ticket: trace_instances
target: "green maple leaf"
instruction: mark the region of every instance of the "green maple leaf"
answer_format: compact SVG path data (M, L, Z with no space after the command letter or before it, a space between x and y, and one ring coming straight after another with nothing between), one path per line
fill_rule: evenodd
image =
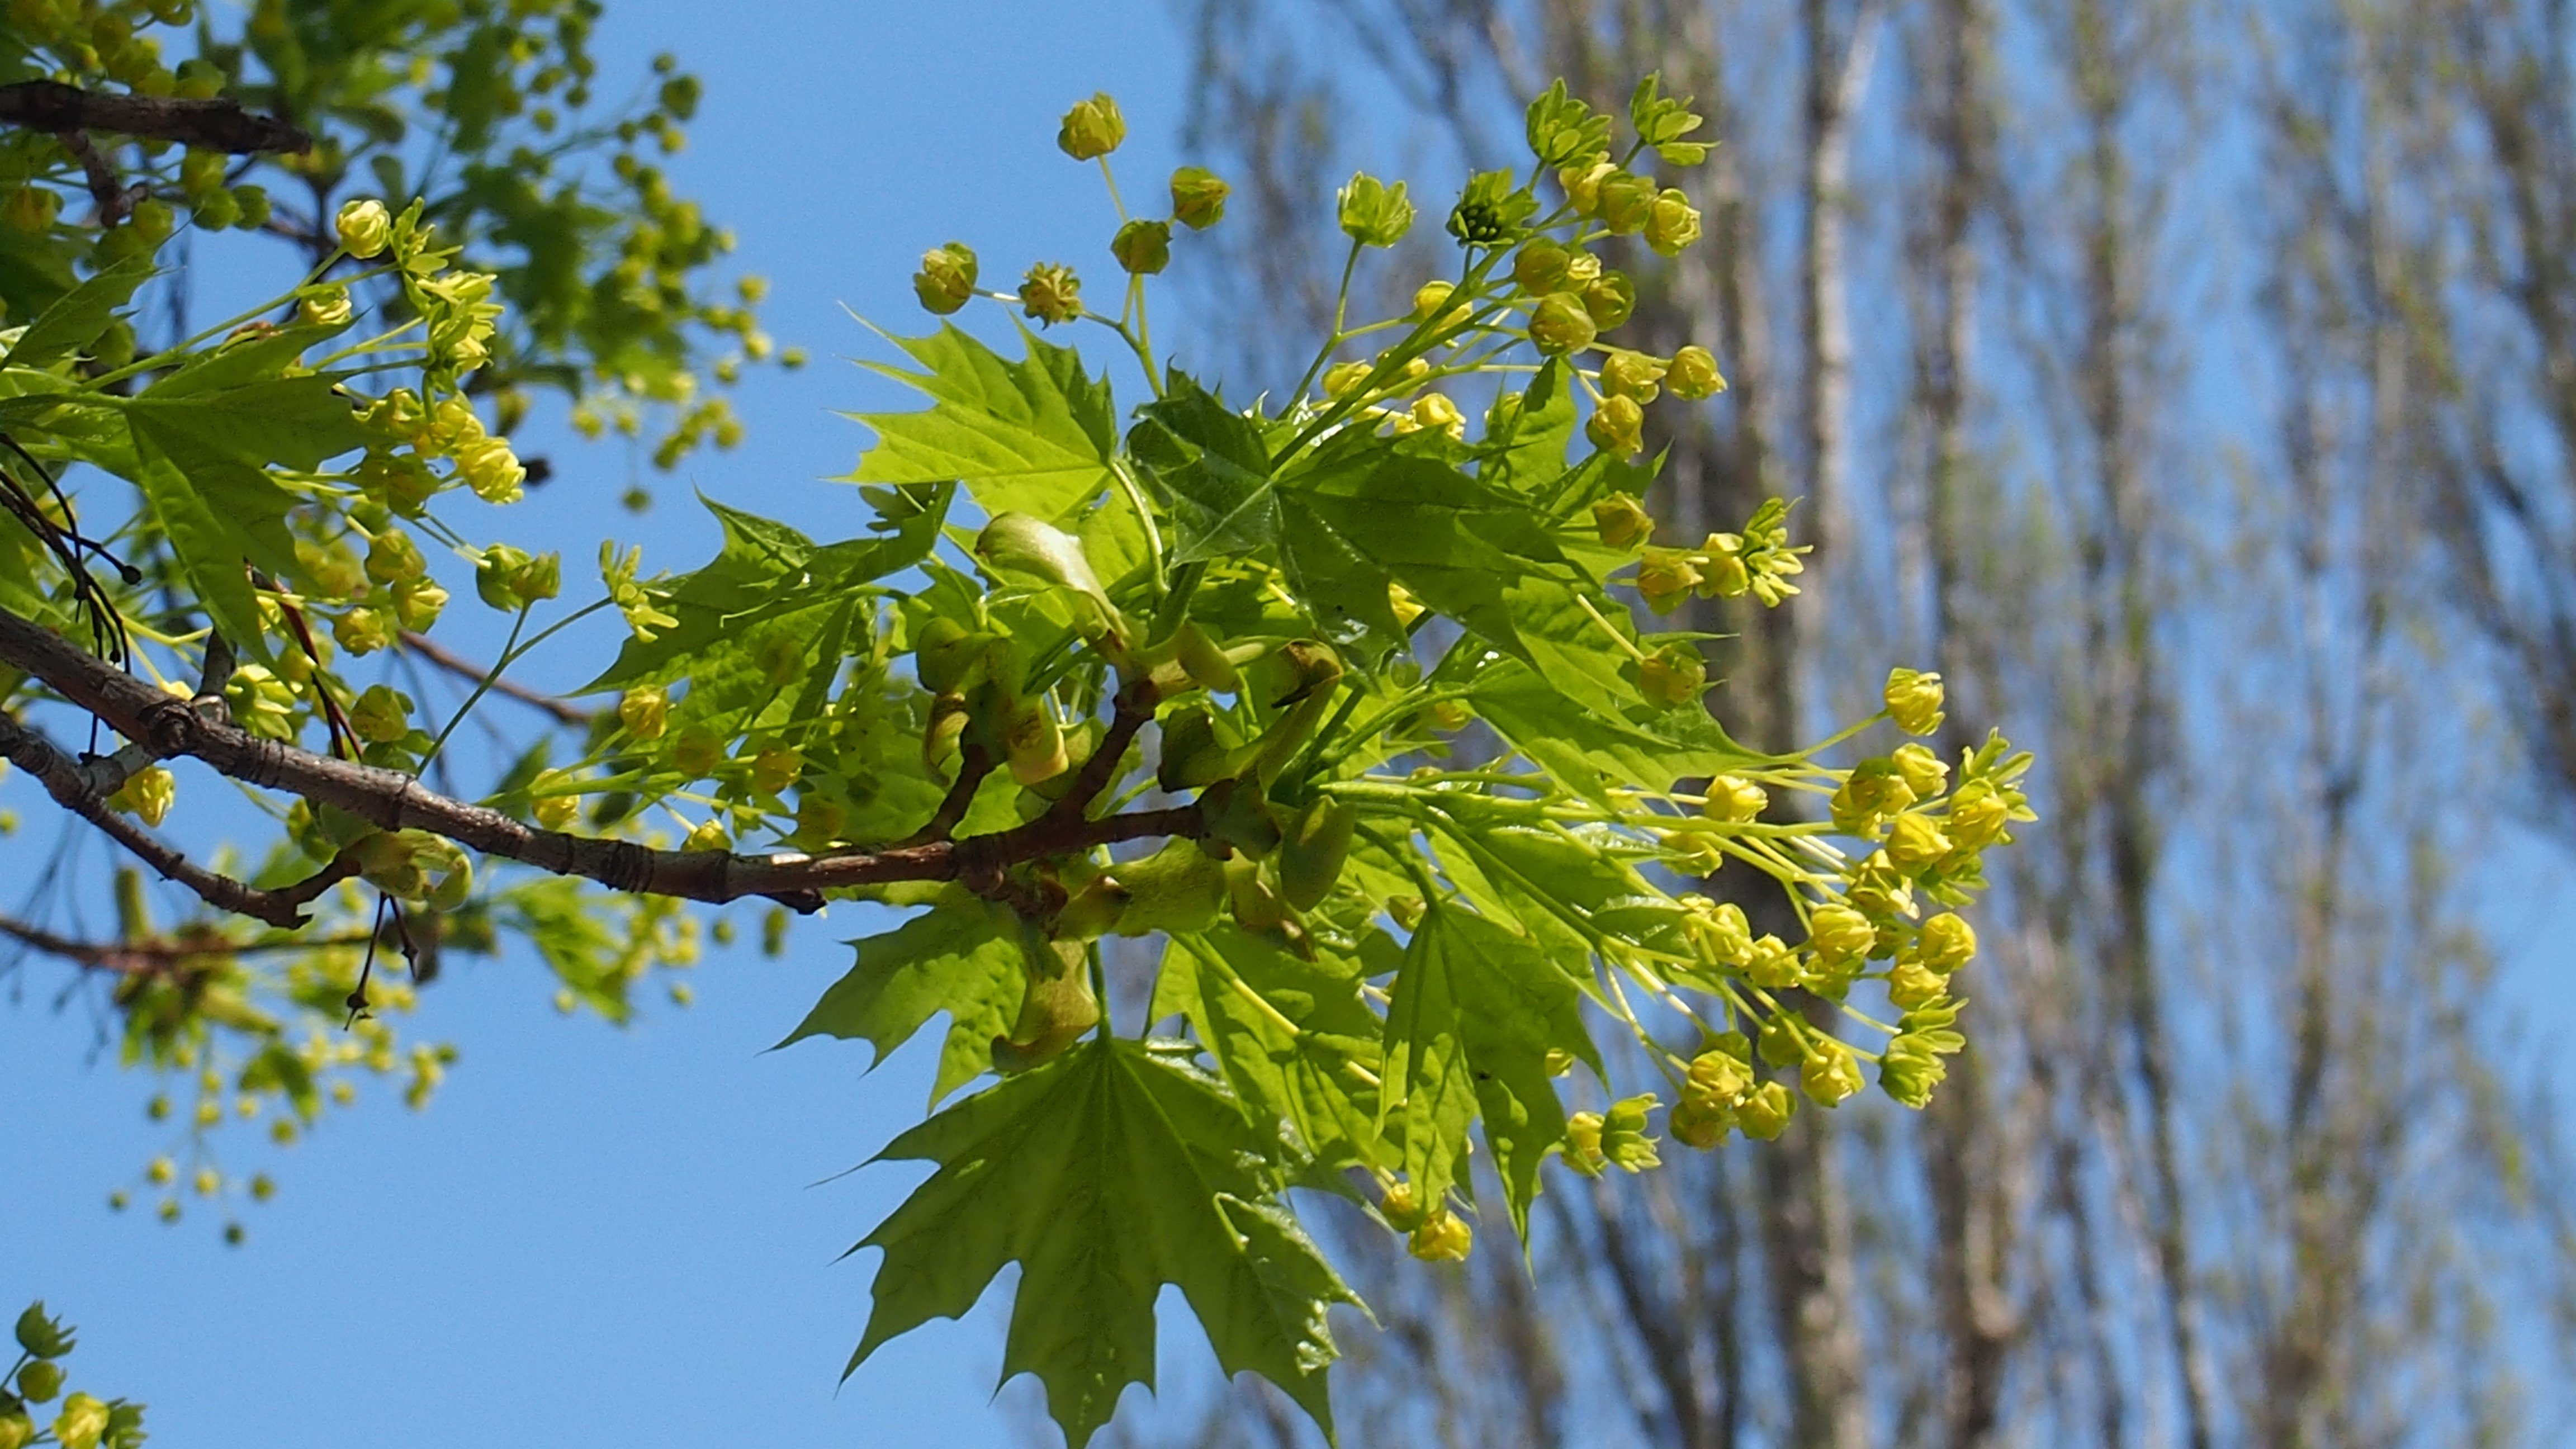
M1266 1115L1289 1123L1301 1148L1323 1172L1378 1159L1374 1076L1380 1060L1380 1021L1361 995L1359 962L1328 956L1312 964L1241 928L1223 924L1206 932L1172 936L1157 981L1151 1017L1184 1015L1238 1095Z
M872 1287L873 1312L849 1367L852 1372L882 1343L932 1318L967 1312L1007 1263L1022 1265L1005 1354L1003 1378L1035 1373L1072 1449L1079 1449L1108 1420L1128 1383L1154 1384L1155 1301L1163 1284L1178 1285L1199 1317L1225 1373L1258 1372L1286 1391L1332 1436L1325 1370L1336 1354L1325 1316L1331 1303L1359 1303L1277 1200L1276 1148L1211 1077L1126 1040L1101 1037L1037 1070L1008 1079L900 1135L876 1160L934 1161L938 1170L858 1246L885 1252Z
M1553 1047L1601 1069L1580 1017L1578 988L1530 939L1462 908L1434 906L1408 944L1386 1017L1388 1100L1401 1110L1406 1171L1421 1202L1429 1203L1453 1186L1464 1188L1467 1128L1481 1116L1516 1229L1525 1236L1528 1206L1538 1193L1542 1161L1564 1138L1566 1119L1545 1061Z
M870 1069L907 1041L934 1015L947 1012L951 1023L932 1090L933 1104L990 1069L993 1038L1009 1033L1027 981L1016 927L1009 913L950 886L931 909L909 919L895 930L853 942L858 957L852 969L829 989L779 1047L817 1035L868 1041L874 1049Z
M1116 438L1113 405L1106 383L1087 376L1076 354L1024 333L1028 354L1022 362L1009 362L963 330L946 326L928 337L891 339L924 367L920 372L871 363L866 366L915 387L933 399L930 409L903 413L848 414L877 432L878 440L844 481L902 485L961 481L986 513L1022 512L1059 521L1106 486Z

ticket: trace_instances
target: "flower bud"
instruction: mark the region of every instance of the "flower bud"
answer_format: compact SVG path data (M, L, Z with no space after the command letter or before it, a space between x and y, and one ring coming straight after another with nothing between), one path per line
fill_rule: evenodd
M1567 282L1568 251L1552 239L1541 237L1526 243L1514 256L1512 275L1515 282L1531 295L1543 296L1564 290Z
M1829 962L1846 962L1863 957L1873 948L1876 938L1875 927L1864 914L1847 906L1830 904L1817 908L1810 916L1810 945L1820 959Z
M1767 792L1758 784L1734 774L1722 773L1712 778L1705 794L1704 813L1713 819L1728 823L1742 823L1757 819L1768 805Z
M1338 224L1344 233L1364 246L1392 247L1408 233L1415 218L1415 209L1407 195L1407 184L1399 181L1391 187L1364 172L1358 173L1337 194Z
M1173 220L1196 230L1204 230L1222 220L1230 189L1229 184L1202 167L1187 166L1174 171L1170 185Z
M1713 1048L1693 1058L1687 1072L1685 1100L1715 1103L1731 1103L1752 1089L1753 1083L1749 1060L1723 1048Z
M1615 169L1597 181L1596 201L1599 217L1613 234L1628 234L1642 230L1651 218L1657 192L1651 179Z
M1902 871L1911 874L1928 869L1950 854L1954 844L1933 819L1925 815L1909 813L1897 817L1886 840L1885 853Z
M399 741L409 732L411 700L387 686L378 683L368 687L351 706L348 716L350 726L362 740L378 744Z
M689 726L677 736L671 748L669 757L672 767L692 779L701 779L711 773L724 757L722 737L702 726Z
M1601 451L1624 457L1633 455L1642 449L1643 408L1632 397L1612 395L1603 399L1596 407L1586 426L1586 436Z
M159 827L175 800L175 778L166 767L154 764L132 772L106 802L113 808L135 816L148 826Z
M1796 1100L1782 1083L1774 1081L1762 1084L1737 1107L1737 1123L1747 1136L1759 1140L1774 1140L1782 1133L1796 1112Z
M1640 567L1635 581L1650 609L1658 613L1669 612L1701 582L1701 575L1687 557L1678 550L1649 547L1643 551Z
M566 794L543 797L532 802L531 814L538 824L547 830L560 831L572 824L580 807L580 797Z
M1738 965L1748 958L1754 948L1748 921L1741 907L1730 901L1710 906L1705 897L1692 896L1687 899L1692 908L1686 924L1686 930L1695 949L1708 963L1724 966Z
M1427 393L1415 401L1411 409L1411 417L1421 429L1447 432L1453 439L1463 440L1466 424L1465 416L1453 400L1439 393Z
M65 1399L63 1408L53 1423L53 1431L62 1449L95 1449L108 1426L110 1416L108 1405L85 1392L75 1392Z
M1706 689L1706 664L1697 649L1685 642L1664 645L1638 665L1640 692L1651 702L1670 708L1682 707L1696 702Z
M1741 970L1746 980L1757 986L1773 990L1783 989L1798 984L1802 973L1794 950L1776 935L1766 934L1755 940Z
M1686 400L1702 400L1724 391L1727 385L1710 351L1696 345L1687 345L1678 350L1667 367L1663 383L1677 396Z
M459 474L478 497L489 503L503 506L522 498L526 470L505 439L486 437L461 447L456 456Z
M647 687L627 690L621 697L617 712L622 725L636 740L647 741L658 739L666 730L668 714L668 697L664 689Z
M0 1449L21 1449L31 1441L37 1431L31 1421L21 1409L0 1414Z
M332 631L335 641L353 656L360 656L391 647L395 630L380 610L361 606L353 608L332 621Z
M1923 922L1912 956L1927 969L1945 977L1971 960L1978 948L1974 930L1965 919L1953 913L1944 912Z
M1909 734L1928 735L1938 730L1943 721L1944 688L1939 674L1898 668L1891 671L1883 691L1883 699L1890 718Z
M801 776L804 762L799 751L783 746L770 746L757 751L751 762L750 781L754 789L762 794L777 795L793 785Z
M1103 92L1075 104L1062 118L1057 144L1066 154L1076 160L1090 160L1109 154L1123 142L1126 132L1124 119L1115 100Z
M1801 1066L1801 1083L1809 1097L1826 1107L1833 1107L1862 1090L1866 1084L1853 1052L1844 1044L1829 1037L1817 1037Z
M1690 204L1685 194L1677 188L1667 188L1658 193L1651 205L1644 228L1648 245L1659 254L1670 257L1677 255L1701 237L1701 215Z
M361 260L372 259L384 251L391 241L392 218L383 204L373 198L347 202L339 211L336 218L336 231L341 248L354 258Z
M1544 298L1534 310L1528 330L1533 343L1542 354L1556 356L1579 351L1591 345L1597 333L1597 326L1580 297L1570 293L1555 293Z
M1429 321L1441 313L1456 290L1455 285L1447 280L1435 280L1422 284L1415 293L1412 302L1411 315L1418 320Z
M403 629L424 632L433 627L450 597L443 587L425 578L402 581L393 586L394 616Z
M1600 369L1600 381L1604 390L1615 396L1631 398L1641 404L1652 402L1658 394L1657 382L1663 377L1667 365L1661 360L1642 353L1626 350L1614 350L1606 357Z
M1558 179L1574 209L1583 216L1597 216L1600 203L1599 190L1603 181L1617 172L1618 168L1606 159L1599 159L1585 165L1560 169Z
M1151 275L1160 273L1169 263L1170 222L1156 220L1135 219L1125 223L1113 238L1111 249L1122 269L1133 275Z
M1418 1202L1412 1183L1398 1181L1387 1185L1379 1205L1381 1214L1391 1226L1399 1231L1410 1232L1425 1220L1425 1208Z
M1604 1120L1599 1114L1585 1111L1572 1114L1567 1121L1567 1130L1563 1156L1569 1166L1588 1176L1598 1176L1609 1163L1601 1145Z
M1666 1121L1672 1137L1697 1150L1706 1151L1719 1147L1736 1124L1736 1114L1731 1106L1721 1103L1687 1099L1673 1108Z
M730 850L730 837L718 819L710 818L693 829L685 839L683 848L690 851L708 852Z
M309 325L336 326L347 323L353 316L352 302L345 287L329 286L318 288L302 300L299 309L300 320Z
M64 1375L60 1365L52 1361L39 1359L28 1364L19 1371L16 1381L19 1395L31 1403L47 1403L54 1399L60 1391Z
M1829 799L1829 808L1835 828L1853 834L1874 834L1882 818L1895 815L1916 803L1916 797L1888 759L1874 758L1860 762Z
M1025 702L1005 726L1003 741L1006 758L1014 779L1024 786L1034 786L1062 774L1071 764L1063 730L1051 711L1038 701Z
M1948 988L1945 978L1917 959L1900 961L1889 973L1889 999L1901 1010L1913 1010L1936 1002L1945 997Z
M1354 360L1336 364L1326 370L1321 381L1325 396L1337 399L1361 383L1373 369L1373 364L1363 360Z
M1940 795L1946 787L1949 767L1923 744L1910 742L1891 752L1891 763L1918 800L1931 800Z
M1413 1257L1426 1261L1463 1261L1469 1256L1472 1246L1472 1228L1461 1218L1444 1208L1434 1209L1411 1233L1408 1248Z
M1959 847L1973 851L1982 849L2004 838L2010 819L2011 802L2000 792L1982 782L1973 782L1963 787L1951 803L1947 831Z
M1605 547L1624 552L1635 549L1651 538L1656 523L1637 498L1625 493L1615 493L1592 504L1591 510L1600 540Z
M1079 279L1071 268L1060 264L1042 263L1030 267L1018 292L1026 315L1048 326L1071 321L1083 315Z
M974 296L979 269L976 254L962 242L953 241L923 253L920 269L913 276L913 287L922 306L935 315L949 315L960 309Z
M417 578L425 571L425 562L417 546L403 530L388 528L373 538L365 564L365 573L375 582L390 585Z
M1623 325L1633 313L1635 302L1634 285L1626 275L1613 271L1606 271L1585 286L1581 295L1582 304L1600 332L1613 330Z

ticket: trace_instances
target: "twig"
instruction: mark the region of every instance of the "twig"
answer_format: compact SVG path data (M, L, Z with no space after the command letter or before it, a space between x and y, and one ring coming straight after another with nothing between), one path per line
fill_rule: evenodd
M592 880L624 892L720 903L759 895L807 912L820 909L825 890L902 881L958 880L998 899L1020 900L1002 877L1014 865L1135 839L1203 836L1206 824L1196 804L1089 820L1081 791L1104 788L1126 741L1140 728L1148 694L1122 691L1121 717L1102 747L1112 758L1087 763L1072 794L1043 816L1010 830L973 837L822 855L744 856L721 850L656 850L627 840L583 837L533 827L498 811L438 795L410 775L324 756L255 735L126 675L11 611L0 609L0 660L26 670L65 698L160 757L189 756L244 784L287 792L342 809L383 830L423 829L488 856ZM206 876L164 848L150 845L176 866ZM278 894L250 892L254 906ZM67 809L86 798L75 789Z
M300 153L310 150L313 141L304 131L275 118L246 112L237 101L222 98L190 99L88 91L46 79L0 85L0 124L61 133L95 130L175 141L197 149L242 154L270 152Z
M910 845L950 838L956 825L962 820L985 779L990 775L996 763L987 749L979 743L967 742L961 750L958 776L928 822L901 844Z
M61 936L25 922L0 915L0 934L35 950L70 960L85 968L126 975L147 975L171 971L192 960L266 954L363 945L371 938L366 932L314 939L290 938L251 942L235 942L212 937L194 941L90 942Z
M507 679L493 677L489 671L454 653L417 631L405 630L400 633L401 644L439 668L541 711L567 726L585 726L594 718L591 714L561 700Z
M289 930L305 923L300 909L331 885L358 873L354 860L344 854L305 881L279 890L263 890L200 866L113 810L90 785L85 771L72 758L5 713L0 713L0 755L38 779L58 805L94 825L164 877L194 892L209 905ZM150 693L149 688L119 673L114 676ZM183 711L187 707L163 694L160 699Z

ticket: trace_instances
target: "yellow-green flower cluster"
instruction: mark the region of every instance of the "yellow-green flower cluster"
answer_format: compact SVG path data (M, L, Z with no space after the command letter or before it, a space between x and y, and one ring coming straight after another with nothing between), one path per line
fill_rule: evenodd
M1688 597L1715 598L1754 597L1771 607L1800 591L1788 579L1804 571L1802 557L1812 546L1790 546L1786 527L1787 505L1779 499L1767 500L1740 533L1711 533L1698 549L1645 548L1634 581L1648 607L1658 613L1669 613ZM1615 535L1624 539L1641 536L1624 523ZM1613 528L1603 525L1604 543L1613 538Z

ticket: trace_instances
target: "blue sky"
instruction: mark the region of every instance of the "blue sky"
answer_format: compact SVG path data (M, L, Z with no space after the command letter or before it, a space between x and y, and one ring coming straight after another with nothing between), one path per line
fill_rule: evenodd
M849 961L838 941L882 928L869 911L845 906L797 931L783 959L719 953L697 972L695 1009L651 1003L630 1030L556 1016L548 977L527 960L467 964L427 992L414 1032L459 1043L463 1058L427 1112L409 1113L380 1091L274 1162L279 1198L246 1215L247 1245L226 1250L209 1215L171 1229L102 1204L162 1142L141 1111L151 1083L116 1068L86 1007L51 1008L60 973L34 962L17 1003L0 1007L1 1306L41 1295L83 1328L75 1383L148 1401L156 1443L369 1449L462 1444L1015 1443L1038 1398L1029 1380L995 1400L1003 1289L963 1325L939 1325L889 1346L843 1387L835 1381L864 1321L873 1255L835 1262L921 1174L894 1166L815 1184L860 1162L921 1111L930 1059L915 1049L863 1080L866 1048L822 1041L765 1053ZM674 178L741 238L740 265L770 277L769 330L815 357L802 374L757 373L738 399L750 436L738 451L695 459L642 520L612 507L632 465L618 445L579 446L543 417L522 438L559 471L507 524L563 548L574 579L606 533L644 543L656 567L689 567L711 544L688 487L838 537L864 522L853 493L815 480L850 469L865 433L832 410L907 406L899 392L840 360L879 350L842 304L899 329L920 321L906 280L922 247L957 236L977 246L995 279L1046 256L1103 266L1112 217L1096 175L1053 148L1057 115L1096 88L1118 95L1132 124L1121 175L1148 194L1175 161L1185 43L1159 0L1063 7L1023 3L905 7L785 3L715 9L668 0L613 0L600 37L606 71L639 75L652 51L674 49L706 82L706 101ZM1177 1387L1214 1376L1195 1329L1169 1318L1164 1374ZM569 684L596 670L579 641L531 663L534 679ZM12 865L53 838L33 829L0 845Z

